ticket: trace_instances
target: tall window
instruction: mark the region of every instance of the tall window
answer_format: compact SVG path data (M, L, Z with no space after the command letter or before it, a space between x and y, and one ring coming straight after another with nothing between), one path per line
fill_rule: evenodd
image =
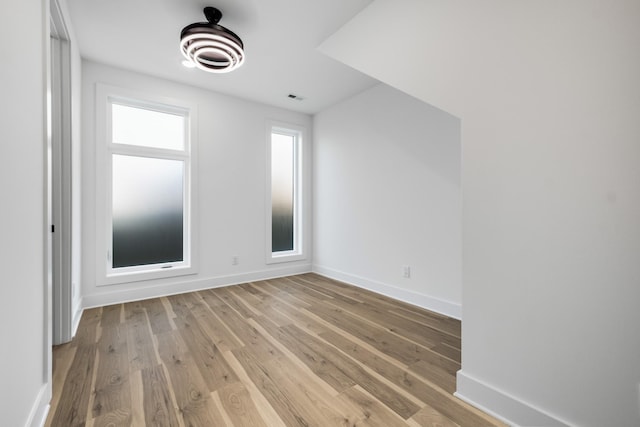
M271 125L269 139L269 151L270 155L269 168L269 186L270 202L268 220L268 262L288 261L302 258L302 219L301 168L302 134L300 130Z
M190 108L121 97L114 95L106 95L106 102L103 155L105 220L105 238L106 284L191 273L193 269L191 257L191 194L192 190L191 173Z
M184 161L117 154L112 155L112 269L137 266L143 266L183 262L185 258L184 231L185 220L184 197Z

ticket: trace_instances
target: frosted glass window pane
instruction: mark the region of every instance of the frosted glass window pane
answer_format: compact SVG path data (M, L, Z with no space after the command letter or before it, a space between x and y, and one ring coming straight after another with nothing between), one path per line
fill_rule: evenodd
M172 160L122 155L113 155L113 180L112 219L113 223L112 246L112 268L162 263L179 262L184 260L183 245L183 190L184 162L179 160Z
M294 161L295 136L285 135L272 133L271 165L272 205L272 252L290 251L294 249Z
M166 149L185 150L185 135L186 117L179 115L117 104L112 104L112 142L118 144L125 144Z

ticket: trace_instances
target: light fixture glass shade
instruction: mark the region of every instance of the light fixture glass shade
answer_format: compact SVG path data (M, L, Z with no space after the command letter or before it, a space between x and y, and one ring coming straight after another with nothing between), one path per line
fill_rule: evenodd
M241 66L245 59L244 47L240 38L230 30L217 24L223 14L218 9L211 7L206 7L203 11L209 22L190 24L181 31L180 50L187 60L191 61L198 68L205 71L215 73L224 73L229 72Z

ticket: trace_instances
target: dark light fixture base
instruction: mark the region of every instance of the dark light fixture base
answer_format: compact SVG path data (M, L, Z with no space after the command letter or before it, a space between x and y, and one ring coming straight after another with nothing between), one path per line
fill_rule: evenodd
M241 66L245 59L244 46L242 40L233 32L218 24L222 16L222 12L215 7L205 7L203 11L208 22L195 23L184 27L181 33L180 49L184 57L201 70L214 73L224 73L229 72Z
M204 8L204 14L209 23L216 24L221 20L222 16L223 16L221 11L217 8L208 6Z

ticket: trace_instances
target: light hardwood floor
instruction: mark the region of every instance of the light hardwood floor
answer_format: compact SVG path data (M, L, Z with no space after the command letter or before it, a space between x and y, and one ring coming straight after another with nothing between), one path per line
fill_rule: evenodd
M289 277L85 310L73 342L54 348L53 400L46 426L290 426L464 426L499 426L503 424L454 397L456 371L460 368L460 322L370 292L312 274Z

